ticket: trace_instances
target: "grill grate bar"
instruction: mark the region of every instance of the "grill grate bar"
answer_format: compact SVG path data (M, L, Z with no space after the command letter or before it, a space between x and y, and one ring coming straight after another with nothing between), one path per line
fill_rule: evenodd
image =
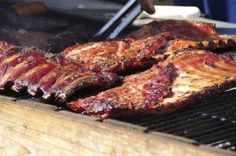
M217 125L217 121L215 121L208 125L208 124L206 125L205 123L210 121L204 121L202 122L198 122L192 126L193 125L190 125L184 129L181 130L176 132L173 132L173 134L180 135L187 137L195 138L195 137L199 136L203 136L204 134L213 132L214 129L216 131L221 129L224 128L228 128L232 127L232 124L228 123L229 124L222 123L225 125L221 126L218 123ZM201 126L198 127L196 126L197 124Z
M231 146L231 148L230 146L228 150L235 151L236 151L236 146Z
M199 128L193 129L195 132L190 132L190 133L185 135L185 137L190 137L195 138L209 134L209 133L218 131L223 129L227 129L232 127L236 125L232 125L230 122L222 123L223 124L219 126L218 124L219 124L217 120L216 122L215 122L210 125L211 124L204 126L204 125ZM214 124L217 124L217 126L214 126Z
M215 144L210 145L213 146L220 148L226 149L233 148L234 147L235 149L236 139L236 138L232 138L234 139L224 139L226 140L219 142L221 143Z
M195 127L205 120L209 119L208 118L207 116L199 116L199 118L196 117L196 118L189 120L184 121L186 122L182 122L178 124L169 125L164 127L160 127L155 130L157 130L164 131L168 133L173 133L177 132L182 131L185 129L193 127ZM200 120L197 119L202 119Z
M195 138L198 142L206 144L210 144L219 141L217 140L227 139L227 137L231 138L232 136L236 135L236 127L234 126L232 127L227 129L223 129L215 132L213 132L210 134L198 137L199 138Z
M215 111L222 111L222 108L220 107L225 107L225 105L232 105L229 98L227 101L224 99L220 99L220 101L217 101L215 98L214 100L207 103L197 104L191 107L195 107L188 110L182 110L176 113L170 114L167 116L162 117L154 116L147 118L135 121L134 124L137 124L141 126L148 126L157 122L165 125L169 124L176 123L183 120L183 119L190 118L194 117L196 114L196 112L198 112L206 110L206 107L210 108L211 106L211 110L215 109ZM216 107L215 103L218 103L216 104L220 106L218 107ZM157 125L160 126L162 125ZM228 101L230 102L227 102ZM211 105L208 105L209 104Z
M166 120L171 119L176 116L176 114L186 113L187 114L193 114L191 113L195 112L195 110L189 109L188 110L184 109L182 110L180 110L174 114L169 114L169 115L164 117L163 120ZM151 121L155 122L152 120L155 120L157 118L155 114L154 116L147 116L147 118L144 118L146 117L137 120L136 118L135 120L134 118L132 123L136 124L147 123L147 121ZM199 107L196 109L205 109L203 108L201 107L205 107L205 103L207 105L212 105L210 104L214 105L213 102L205 102L204 105L194 105L191 107ZM221 102L222 102L226 99L221 99L220 103ZM158 121L161 121L160 117L159 116ZM132 121L132 120L127 120L130 122ZM214 101L218 102L217 100Z
M216 97L216 96L209 99L201 100L198 104L190 105L175 112L173 112L167 115L153 115L138 117L131 119L124 119L124 121L145 127L149 131L157 131L175 135L184 137L192 139L196 141L201 144L205 144L219 148L236 151L236 90L232 90L224 93Z
M236 143L236 137L231 137L233 138L223 140L213 143L212 143L208 145L214 146L218 146L225 143L226 142L230 142L231 144L230 143L229 147L234 146ZM232 145L233 143L234 145Z
M217 106L210 108L208 107L209 110L214 112L214 114L212 113L204 111L205 107L201 110L199 110L196 112L192 112L192 114L176 114L176 115L173 119L169 120L165 121L167 122L162 122L157 119L158 120L153 121L153 123L157 123L157 124L149 125L149 129L153 129L160 130L168 129L172 128L181 127L187 124L187 123L191 124L191 123L201 119L209 119L220 118L220 120L225 120L230 118L233 121L231 122L235 122L236 119L235 119L231 117L220 117L217 115L215 115L215 113L217 114L217 111L220 115L222 112L222 106L220 107L215 107ZM158 124L159 122L161 124Z

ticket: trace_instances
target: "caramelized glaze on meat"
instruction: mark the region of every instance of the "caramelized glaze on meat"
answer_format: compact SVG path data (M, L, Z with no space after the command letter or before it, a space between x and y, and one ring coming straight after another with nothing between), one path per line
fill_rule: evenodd
M190 51L187 50L180 53L175 56L168 58L165 62L171 61L174 66L178 69L178 76L175 81L171 90L175 93L173 97L166 98L162 103L164 105L173 104L177 105L196 97L197 98L203 95L207 95L211 93L211 91L215 92L220 91L220 88L224 87L228 88L227 84L231 84L236 86L236 61L227 57L218 55L213 53L199 50L195 51L196 50Z
M212 24L201 22L183 21L165 20L167 21L153 22L148 24L144 26L138 30L130 34L127 38L110 41L94 42L83 44L74 45L65 49L62 53L62 56L68 59L71 59L92 70L99 71L106 71L119 72L128 71L133 69L137 69L137 67L143 67L150 66L158 61L155 60L163 60L166 55L170 55L176 50L187 48L202 49L212 50L229 48L236 47L236 38L229 37L225 36L220 36L215 30L215 26Z
M210 23L200 22L189 21L181 20L167 20L163 21L154 21L144 26L128 35L128 37L134 38L135 39L139 39L144 38L158 34L164 32L169 32L172 39L173 38L179 38L189 40L197 41L208 40L216 39L220 36L219 35L215 30L215 25Z
M210 91L218 91L222 87L226 88L231 84L236 86L236 61L229 58L206 51L194 50L186 50L179 53L172 57L167 58L166 60L146 71L126 77L122 85L97 94L99 95L73 101L67 104L68 107L75 111L82 112L82 113L96 116L103 118L112 117L121 115L130 115L137 112L156 113L158 108L167 112L170 106L181 106L185 103L190 101L194 98L200 98L201 96L210 94Z
M206 50L210 50L214 51L215 50L220 51L226 49L226 50L233 49L236 47L236 37L234 36L230 37L226 36L220 36L220 38L218 39L210 40L194 41L185 39L177 38L173 40L171 40L165 44L162 48L157 50L157 53L152 57L158 59L163 59L164 56L174 55L174 52L177 51L189 48L194 49Z
M0 42L0 50L6 49L9 45L7 42L1 41Z
M70 47L64 50L63 56L68 59L72 59L89 68L96 71L110 71L117 72L135 68L144 66L152 64L152 56L155 54L156 50L162 46L168 37L168 33L164 33L157 35L139 40L135 40L130 38L114 41L92 42L86 44L76 45Z
M61 101L65 101L68 96L83 88L90 86L109 86L113 84L120 79L116 74L104 72L94 72L87 69L83 67L77 63L69 61L59 56L55 55L47 54L43 53L37 49L33 48L24 48L10 45L4 46L8 44L1 42L2 47L3 47L0 51L0 89L4 90L7 84L13 83L12 89L17 92L20 92L26 87L28 91L31 95L37 95L39 91L43 92L43 98L48 99L52 94Z
M232 47L236 47L236 37L221 36L216 33L214 25L200 22L178 21L168 20L160 22L154 22L145 26L137 31L131 34L125 39L121 39L109 41L92 42L84 44L79 44L66 48L60 55L44 54L37 49L33 48L24 48L10 45L4 42L0 42L0 89L5 89L8 83L12 83L12 89L20 93L25 87L29 93L34 96L42 92L42 97L47 99L53 96L61 101L65 101L68 97L80 89L91 86L110 86L121 79L115 73L127 71L155 64L151 69L125 77L124 81L120 86L98 93L97 95L73 101L67 104L68 107L75 111L104 118L122 115L128 115L141 112L150 113L156 113L157 110L168 111L170 107L179 106L205 95L210 94L212 90L217 91L223 87L227 88L230 84L235 86L236 72L236 65L235 60L206 51L200 50L182 50L190 47L194 49L207 49L212 50Z

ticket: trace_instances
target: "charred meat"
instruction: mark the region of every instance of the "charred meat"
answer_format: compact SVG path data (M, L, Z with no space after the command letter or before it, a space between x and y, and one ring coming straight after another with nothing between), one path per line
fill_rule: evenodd
M166 112L173 108L180 107L187 103L208 95L213 91L220 91L231 86L236 86L236 60L215 54L205 50L196 50L201 49L214 50L236 47L236 38L232 37L222 36L216 33L214 25L200 22L179 21L167 20L169 21L155 22L147 25L126 37L115 40L92 42L70 46L58 55L45 53L35 48L25 48L11 45L5 42L0 42L0 89L3 90L10 86L14 91L19 92L26 88L29 93L34 96L38 95L46 99L54 97L63 103L74 93L83 88L96 86L100 87L111 86L122 78L114 74L138 69L153 66L148 70L125 77L122 83L118 86L99 93L97 95L78 99L67 104L71 110L84 114L96 116L102 118L114 117L124 115L133 115L141 112L148 113Z
M156 60L163 60L166 55L170 55L176 50L188 48L212 50L229 48L236 47L236 38L224 36L220 36L215 30L215 26L212 24L201 22L182 21L166 20L168 21L153 22L144 26L138 30L130 34L127 38L110 41L96 42L92 42L84 44L78 44L67 48L62 52L62 56L68 59L71 59L82 64L92 70L99 71L104 71L121 72L125 71L139 67L143 67L152 65L158 61Z
M66 105L74 111L75 111L90 115L96 116L101 118L114 117L122 115L133 115L140 112L147 113L167 112L169 109L181 107L182 105L200 98L207 95L211 94L211 91L219 91L228 87L236 86L236 61L227 57L215 54L208 51L196 50L185 50L180 52L173 57L170 57L156 65L147 71L132 75L125 78L122 85L108 90L87 98L75 100Z
M57 99L61 101L65 101L68 96L83 88L91 86L109 86L113 84L120 79L116 74L104 72L94 72L87 69L81 66L77 63L72 62L60 57L56 55L48 54L43 53L37 49L33 48L24 48L16 46L10 45L4 42L0 42L0 89L4 90L8 83L13 84L11 88L15 91L20 93L25 87L29 93L34 96L39 94L39 91L43 93L43 98L48 99L53 95Z
M179 38L166 42L165 46L164 46L160 49L158 49L156 54L153 57L157 59L164 59L162 58L166 55L175 55L174 52L179 50L191 48L192 49L209 50L217 52L220 52L226 50L231 50L235 48L236 46L236 38L235 36L229 37L231 36L222 36L218 39L210 40L197 41L188 40Z
M107 71L118 72L125 71L139 67L148 66L152 65L154 60L152 57L155 54L156 50L160 48L165 43L167 36L168 38L168 33L160 33L160 34L142 39L138 40L129 38L114 41L92 42L84 44L76 45L70 47L64 50L62 54L65 58L74 60L82 65L87 67L92 70L99 71Z
M195 41L209 40L216 39L220 36L219 35L215 30L215 25L213 24L203 22L199 22L180 20L167 20L163 21L159 21L161 22L154 21L144 26L128 35L130 37L136 39L144 38L158 34L164 32L170 32L170 36L174 39L178 38Z

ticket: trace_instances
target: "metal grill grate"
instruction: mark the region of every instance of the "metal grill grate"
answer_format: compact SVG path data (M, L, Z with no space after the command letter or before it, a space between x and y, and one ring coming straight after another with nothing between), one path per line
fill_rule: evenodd
M210 99L200 101L199 103L169 114L164 116L156 116L154 115L126 120L124 119L123 121L131 123L145 127L149 131L155 131L167 133L188 138L195 140L201 144L205 144L220 148L229 150L236 151L236 90L232 90L224 93L224 94L214 97Z

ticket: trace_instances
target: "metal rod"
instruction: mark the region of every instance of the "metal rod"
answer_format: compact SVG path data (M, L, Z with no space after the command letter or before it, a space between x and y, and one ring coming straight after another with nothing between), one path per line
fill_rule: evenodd
M138 4L136 0L129 0L120 11L103 26L94 36L93 34L93 38L98 39L113 39L117 37L122 31L128 25L140 14L142 10L140 5Z

